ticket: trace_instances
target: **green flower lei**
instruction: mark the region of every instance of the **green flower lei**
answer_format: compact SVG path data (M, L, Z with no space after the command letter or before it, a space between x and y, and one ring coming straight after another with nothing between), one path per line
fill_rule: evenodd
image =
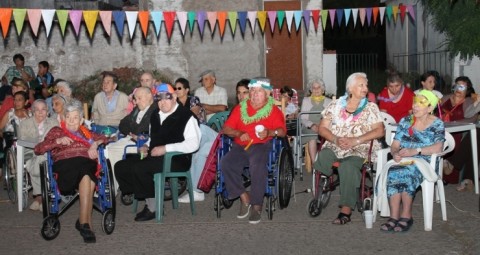
M274 99L271 97L269 97L268 102L252 116L249 116L247 110L247 101L249 100L244 100L240 103L240 107L241 119L244 124L250 124L252 123L268 117L270 114L272 110L274 103Z

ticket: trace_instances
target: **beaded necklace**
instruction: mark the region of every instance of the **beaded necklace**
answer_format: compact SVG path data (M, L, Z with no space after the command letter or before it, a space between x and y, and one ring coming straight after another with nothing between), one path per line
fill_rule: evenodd
M273 108L274 100L272 97L269 97L267 103L252 116L249 116L247 109L247 101L249 100L243 100L240 104L240 109L241 119L244 124L251 124L251 123L259 121L259 120L267 118L270 114Z

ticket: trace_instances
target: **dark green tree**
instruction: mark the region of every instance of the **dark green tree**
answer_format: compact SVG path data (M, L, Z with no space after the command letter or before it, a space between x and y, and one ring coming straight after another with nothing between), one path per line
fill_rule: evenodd
M461 59L471 58L474 56L480 56L480 6L478 1L472 0L420 0L425 9L433 18L433 25L436 30L445 34L447 38L445 45L450 52L454 55L460 54Z

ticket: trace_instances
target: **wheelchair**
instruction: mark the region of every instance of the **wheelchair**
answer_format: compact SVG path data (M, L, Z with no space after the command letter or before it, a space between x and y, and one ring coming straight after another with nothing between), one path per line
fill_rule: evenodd
M17 154L16 143L17 139L16 132L16 123L12 120L13 131L3 132L4 146L3 159L3 173L2 177L4 178L5 186L9 200L15 204L17 201ZM30 183L30 178L28 173L25 169L22 176L23 180L22 195L23 199L22 208L26 210L28 203L28 194L32 187Z
M127 153L128 148L136 148L137 150L145 144L148 140L148 134L140 134L136 136L139 136L138 140L135 145L131 144L132 145L126 145L124 149L123 155L123 159L126 159L128 157L129 153ZM132 204L134 201L134 195L132 194L123 194L120 196L120 200L122 204L127 206ZM178 189L178 195L180 195L184 193L187 187L187 183L185 179L186 178L179 178L177 183ZM168 201L172 200L173 196L171 191L169 179L166 182L164 194L164 201Z
M268 171L267 181L265 191L265 196L267 197L266 208L269 220L273 220L273 213L278 205L280 209L287 208L291 197L294 177L293 158L291 149L286 137L284 138L275 137L272 141L272 148L269 153L269 158L266 166ZM217 218L221 218L221 210L230 208L234 200L230 200L224 182L224 176L222 172L220 163L222 158L231 148L233 141L230 137L222 134L220 144L217 150L217 164L215 184L215 192L214 209L216 212ZM245 166L243 176L245 188L250 185L248 166Z
M42 237L47 241L55 239L59 234L61 227L59 218L79 197L78 192L70 196L63 196L60 192L56 180L56 176L53 172L53 161L49 152L46 160L40 167L42 191L43 221L41 231ZM105 158L104 151L104 144L98 147L98 160L101 167L98 177L98 182L94 193L93 208L102 213L102 222L101 226L103 231L108 235L113 233L115 226L116 205L115 204L115 190L113 182L113 173L111 169L110 162Z
M313 169L312 188L312 192L313 196L307 204L307 211L309 216L314 217L319 216L324 208L326 208L330 200L331 194L340 183L338 172L338 168L341 162L334 162L332 166L333 174L330 176L323 175L319 170ZM373 144L373 140L370 144L370 148L368 154L368 159L366 159L361 168L361 181L360 186L357 190L357 199L356 208L361 213L366 210L372 210L373 183L374 177L373 164L371 160L371 155Z

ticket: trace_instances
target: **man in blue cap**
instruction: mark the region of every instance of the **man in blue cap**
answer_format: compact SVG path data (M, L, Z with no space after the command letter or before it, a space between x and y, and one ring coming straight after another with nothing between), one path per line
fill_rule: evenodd
M167 84L156 85L155 99L158 103L158 109L151 114L150 124L149 141L139 149L140 155L146 155L143 157L131 158L120 161L115 165L115 174L119 187L123 194L134 194L136 199L146 199L146 204L143 210L135 216L135 221L147 221L155 218L155 211L150 210L156 208L153 175L162 171L164 153L176 151L186 153L181 155L174 157L172 161L172 171L190 168L192 155L199 147L201 135L198 122L189 109L179 106L176 100L176 95L171 85Z

